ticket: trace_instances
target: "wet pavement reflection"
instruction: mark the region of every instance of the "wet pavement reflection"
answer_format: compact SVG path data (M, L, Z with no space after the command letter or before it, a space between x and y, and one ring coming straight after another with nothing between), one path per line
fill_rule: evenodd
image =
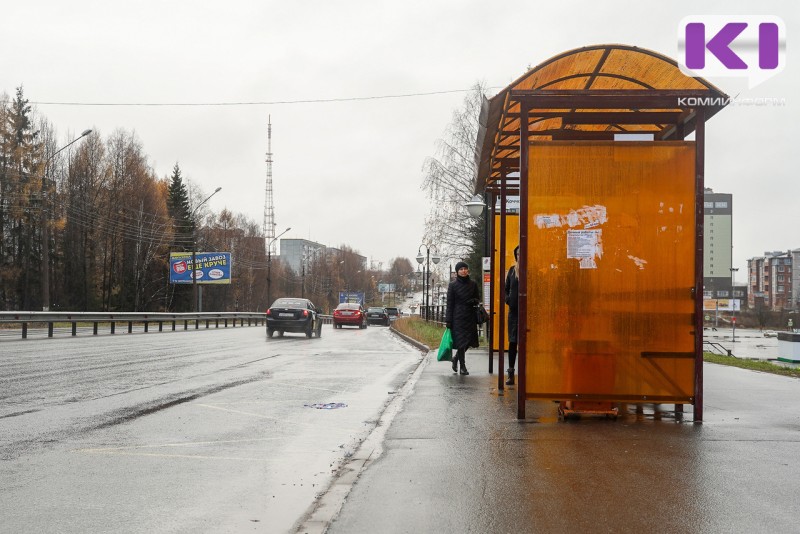
M797 489L800 476L800 380L709 364L705 365L705 422L693 423L691 405L681 415L673 405L623 405L617 420L598 416L564 421L558 419L557 404L550 401L527 401L525 421L516 420L516 389L497 396L495 375L487 374L487 355L469 354L471 376L457 376L433 357L388 432L383 456L361 475L329 532L727 532L794 532Z

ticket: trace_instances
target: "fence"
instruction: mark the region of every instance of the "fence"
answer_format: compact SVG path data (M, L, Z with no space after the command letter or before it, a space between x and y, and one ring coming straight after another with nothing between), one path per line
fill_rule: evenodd
M420 317L427 322L432 322L443 326L445 324L446 310L446 305L438 305L436 306L420 306ZM489 323L487 323L478 326L479 335L482 337L488 337L488 333Z
M420 317L429 322L432 322L440 324L444 324L445 322L446 306L438 305L436 306L420 306Z

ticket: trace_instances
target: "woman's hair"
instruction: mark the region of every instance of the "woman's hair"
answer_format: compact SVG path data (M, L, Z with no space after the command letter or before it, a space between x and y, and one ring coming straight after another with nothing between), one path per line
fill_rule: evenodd
M512 267L514 274L515 278L519 279L518 273L518 269L517 264L518 266L519 249L519 245L517 245L514 250L514 256L515 262L513 266Z

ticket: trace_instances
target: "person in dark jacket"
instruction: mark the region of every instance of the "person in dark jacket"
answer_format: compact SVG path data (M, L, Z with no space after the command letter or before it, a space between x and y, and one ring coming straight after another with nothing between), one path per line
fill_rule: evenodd
M518 316L518 306L519 284L518 269L519 245L514 250L514 254L515 264L511 266L507 274L505 282L505 301L508 306L508 340L509 344L508 355L508 367L507 371L508 375L506 385L514 385L514 377L517 352Z
M448 286L447 294L446 325L451 331L453 343L453 348L457 351L452 364L453 372L459 372L458 367L460 362L460 374L465 375L469 374L465 364L465 353L468 348L479 346L475 306L480 302L478 286L469 276L469 266L463 261L457 263L455 267L457 276Z

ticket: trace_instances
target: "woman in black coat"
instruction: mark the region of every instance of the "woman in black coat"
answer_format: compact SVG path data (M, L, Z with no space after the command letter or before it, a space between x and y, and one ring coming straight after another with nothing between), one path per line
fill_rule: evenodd
M514 380L515 366L517 355L518 327L518 295L519 279L518 268L519 246L514 249L514 254L515 264L511 266L507 274L505 284L505 301L509 308L507 325L508 327L508 340L509 344L508 355L508 361L509 367L507 371L508 375L506 385L514 385Z
M468 265L464 262L459 262L455 265L457 278L449 284L447 294L446 325L451 331L453 343L453 348L457 351L452 364L453 371L458 373L458 365L460 361L460 373L467 376L469 373L465 365L465 353L468 348L479 346L475 305L480 303L478 285L470 279Z

